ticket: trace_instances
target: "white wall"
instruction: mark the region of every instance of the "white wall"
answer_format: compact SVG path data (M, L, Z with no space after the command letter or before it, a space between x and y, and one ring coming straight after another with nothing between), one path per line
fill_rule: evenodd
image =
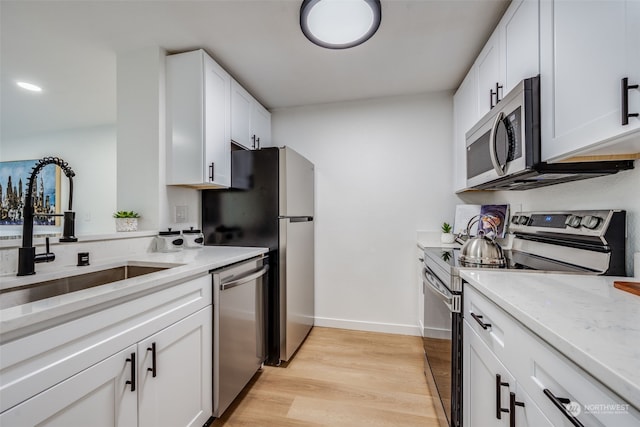
M165 102L165 51L157 46L119 54L117 60L117 163L118 167L117 180L117 200L118 210L134 210L141 214L140 226L141 230L157 230L169 227L178 230L198 226L200 213L200 192L194 189L166 186L166 125ZM188 214L188 222L177 224L175 220L175 206L187 206Z
M116 207L116 176L115 172L116 156L116 130L113 124L99 127L74 129L30 136L8 141L2 141L1 156L2 161L37 159L47 156L59 157L67 161L76 174L74 180L73 209L76 213L76 235L112 232L115 228L112 217ZM62 173L61 181L62 185L61 211L68 210L68 180ZM11 233L21 234L22 226L12 228ZM45 229L39 227L36 231ZM2 226L6 230L8 226Z
M287 145L311 160L316 165L316 324L320 325L419 335L417 306L418 290L415 274L416 229L439 230L441 222L452 217L456 201L450 180L452 109L451 93L447 92L384 99L275 110L272 115L273 139L277 145Z
M632 255L640 250L640 162L636 161L634 170L620 172L614 175L561 184L532 190L518 191L478 192L460 194L460 200L466 203L510 203L513 211L520 208L524 210L544 210L555 209L560 210L567 209L571 210L590 209L623 209L627 211L627 255L626 259L627 275L633 275Z

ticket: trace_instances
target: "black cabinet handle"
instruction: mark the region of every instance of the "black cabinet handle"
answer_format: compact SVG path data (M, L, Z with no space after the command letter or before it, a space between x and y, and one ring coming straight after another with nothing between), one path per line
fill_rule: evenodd
M156 342L152 343L151 347L147 348L147 351L151 351L152 353L152 366L151 368L147 368L147 372L148 371L152 372L152 377L155 378L157 374L156 355Z
M130 391L133 392L136 390L136 353L135 352L131 353L130 357L125 360L131 364L130 369L131 380L126 381L126 384L131 384Z
M515 412L516 406L524 407L525 406L524 402L522 402L516 401L516 396L514 392L510 392L510 427L515 427L516 425L516 417Z
M212 162L209 166L209 179L210 181L214 181L214 162Z
M475 313L471 312L471 316L477 321L484 330L486 330L493 325L489 324L491 323L484 323L482 319L483 319L483 316L481 315L476 315Z
M573 414L571 414L564 404L570 404L570 400L566 398L556 397L550 390L545 388L543 391L544 393L551 401L565 416L571 423L573 425L577 427L585 427Z
M260 138L258 137L257 139L256 137L257 149L260 149Z
M639 84L631 85L628 84L628 78L626 77L621 79L621 97L622 101L621 112L621 117L622 125L627 125L629 122L629 117L639 117L639 113L629 113L629 100L628 98L629 90L639 88Z
M254 135L256 134L252 135L252 142L253 140L252 148L255 149L256 149L256 135Z
M494 108L501 99L500 98L500 89L503 89L503 86L496 82L496 86L495 93L491 88L490 91L490 109ZM495 94L495 99L496 101L494 105L493 99Z
M501 375L496 373L496 418L501 419L502 413L509 413L509 409L505 409L501 407L501 387L503 386L508 387L510 383L501 381Z

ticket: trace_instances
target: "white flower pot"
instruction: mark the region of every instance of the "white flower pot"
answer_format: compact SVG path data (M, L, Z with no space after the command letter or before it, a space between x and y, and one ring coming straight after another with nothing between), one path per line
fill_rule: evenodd
M138 218L115 218L116 226L116 231L121 232L133 231L137 231L138 227Z
M455 239L455 235L452 233L441 233L441 242L444 243L449 244L454 243Z

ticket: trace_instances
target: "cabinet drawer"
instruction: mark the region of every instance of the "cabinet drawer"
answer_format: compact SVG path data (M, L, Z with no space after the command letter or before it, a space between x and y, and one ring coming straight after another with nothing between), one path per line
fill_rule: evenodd
M517 341L513 341L515 330L514 320L496 305L487 299L474 289L465 283L464 292L464 317L471 327L484 342L496 355L501 360L508 364L511 359L514 347L519 345Z
M640 425L640 413L590 375L547 344L526 328L514 320L520 343L515 349L517 363L513 363L511 369L519 384L531 397L552 422L556 426L572 426L570 422L552 402L550 395L545 394L545 389L558 398L567 399L578 404L576 412L577 418L586 426L613 426L620 427Z
M0 412L5 410L95 364L134 343L180 320L212 303L212 292L211 277L208 275L169 287L147 295L124 301L117 305L24 337L6 343L0 346Z

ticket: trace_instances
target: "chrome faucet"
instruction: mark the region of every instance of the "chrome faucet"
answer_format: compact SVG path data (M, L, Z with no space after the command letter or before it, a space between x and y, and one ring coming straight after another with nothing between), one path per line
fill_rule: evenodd
M75 213L71 211L72 207L73 189L73 178L75 173L64 160L56 157L46 157L39 160L33 168L30 176L27 182L27 190L25 196L23 211L22 247L19 248L18 259L18 276L32 275L35 274L35 263L46 262L52 262L55 258L55 254L49 251L49 238L46 239L46 252L41 254L36 254L33 245L33 226L34 216L60 216L64 218L63 236L58 240L61 242L74 242L78 239L74 236L75 230L74 222L75 220ZM69 211L65 211L64 214L34 214L33 199L33 195L36 178L41 169L50 164L55 164L61 168L69 180Z

